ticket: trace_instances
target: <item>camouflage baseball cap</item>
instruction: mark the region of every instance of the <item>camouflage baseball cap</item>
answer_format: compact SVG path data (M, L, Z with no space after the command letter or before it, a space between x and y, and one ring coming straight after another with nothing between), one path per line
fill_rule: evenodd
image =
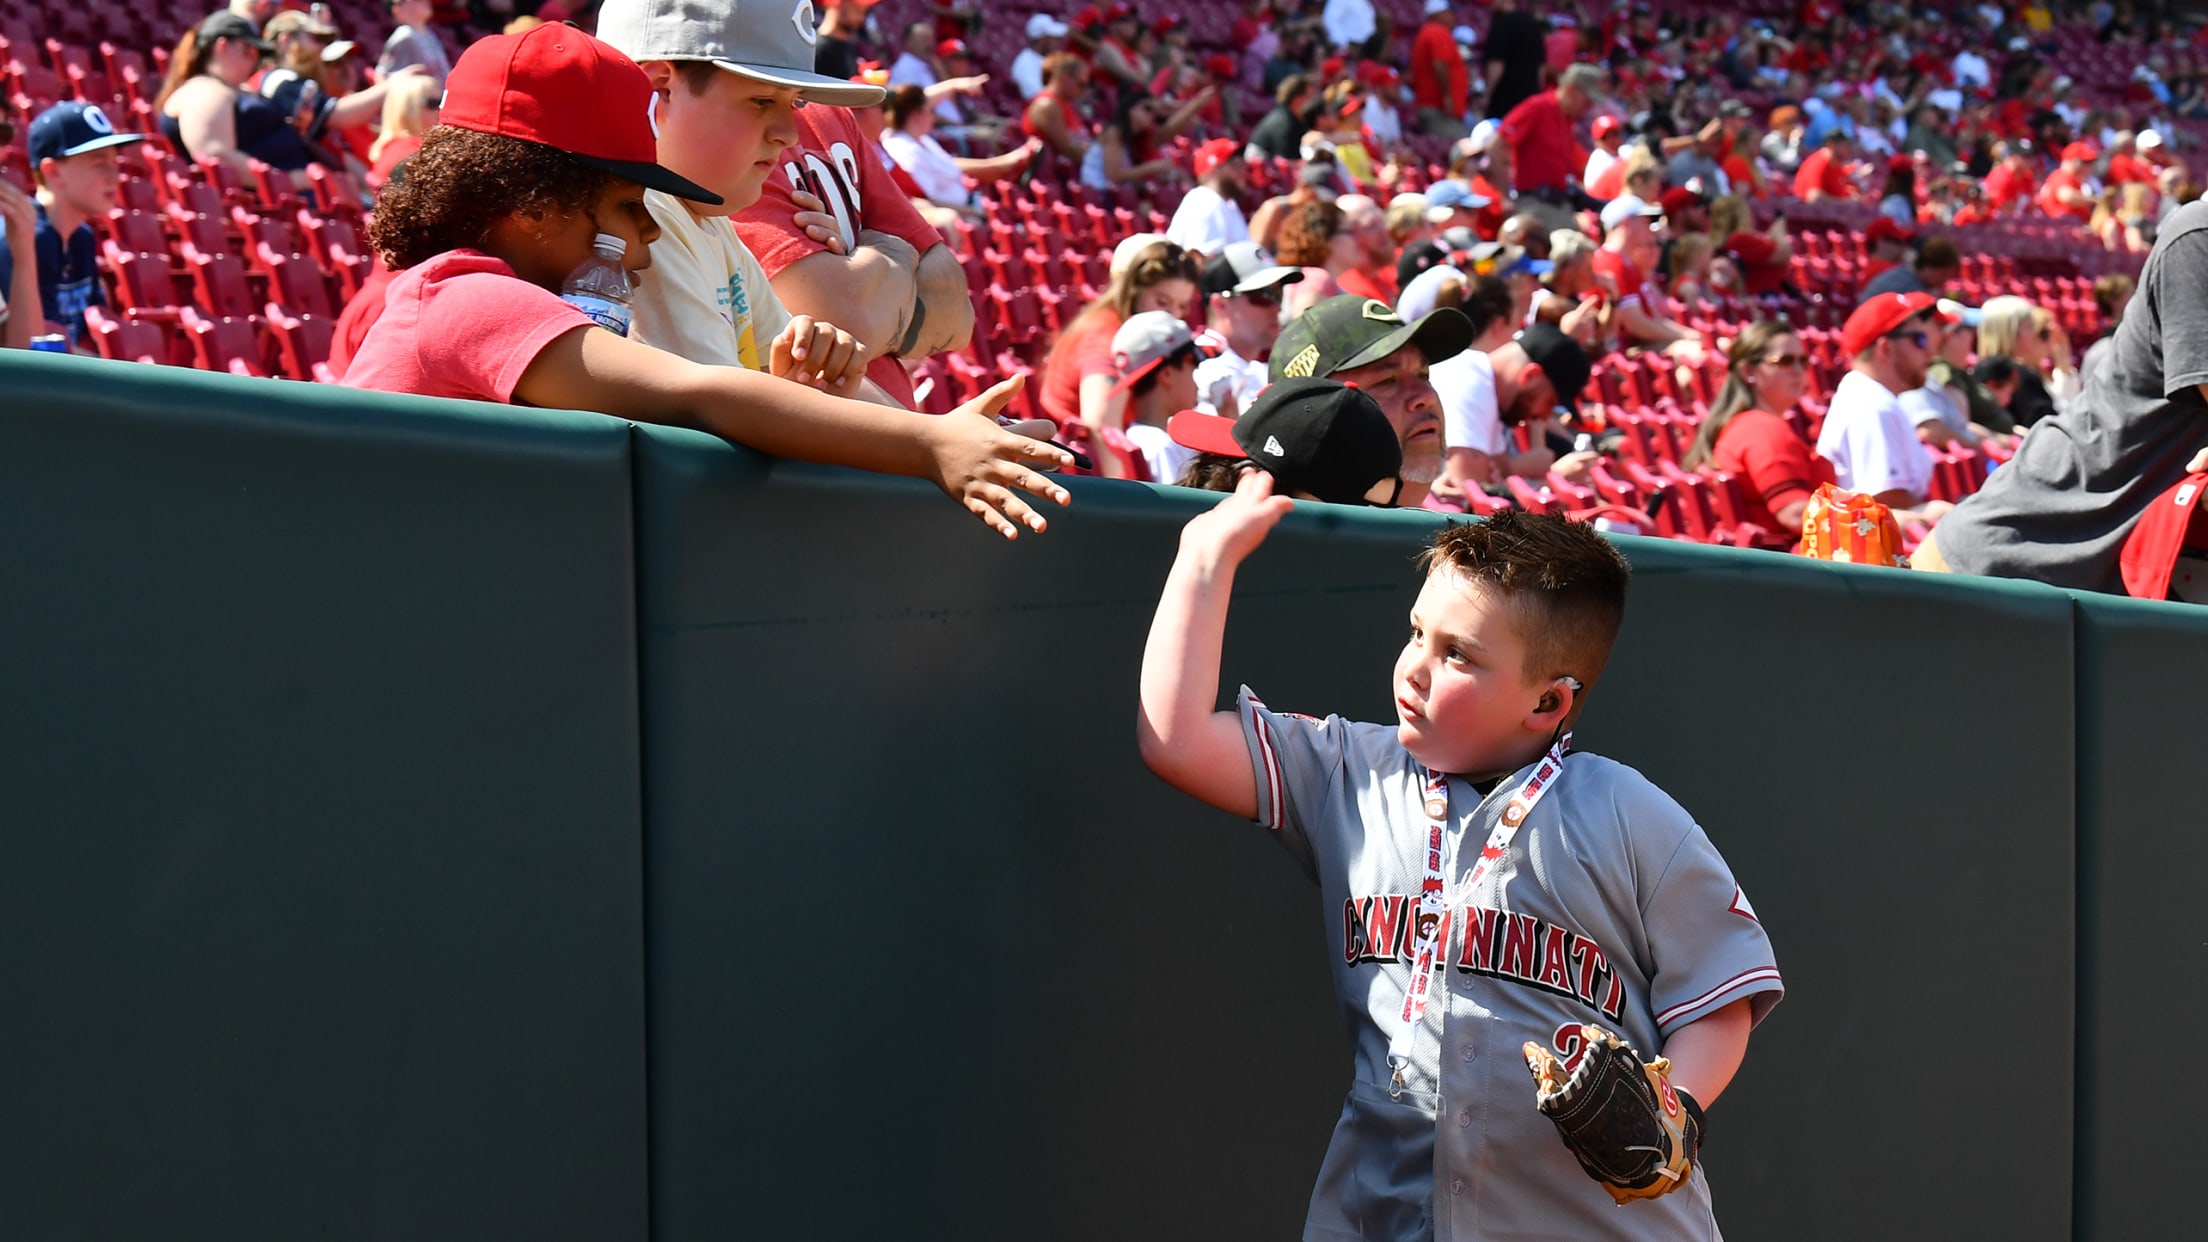
M1474 334L1470 320L1455 308L1439 308L1413 323L1407 323L1385 302L1344 294L1318 303L1285 326L1274 344L1268 368L1270 379L1324 377L1377 362L1412 344L1421 349L1430 365L1459 354L1471 344Z

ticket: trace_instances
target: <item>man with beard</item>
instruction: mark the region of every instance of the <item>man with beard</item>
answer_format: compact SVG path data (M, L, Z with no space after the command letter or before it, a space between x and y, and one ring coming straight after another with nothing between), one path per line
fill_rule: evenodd
M1353 194L1340 197L1336 204L1343 214L1343 226L1353 239L1359 258L1354 265L1336 275L1336 281L1344 292L1393 304L1398 294L1395 270L1397 252L1392 235L1387 229L1385 212L1378 202L1365 195Z
M1585 472L1598 454L1574 452L1560 458L1546 442L1549 415L1559 404L1573 410L1592 370L1590 357L1578 343L1549 324L1535 324L1489 354L1471 349L1433 368L1431 378L1444 410L1446 456L1443 473L1433 490L1444 497L1460 497L1467 491L1502 485L1507 475L1541 479L1553 470L1574 479ZM1522 425L1533 427L1533 448L1515 453L1509 429Z
M1197 363L1198 411L1230 418L1250 409L1269 383L1265 359L1281 330L1282 288L1305 279L1301 269L1279 265L1254 242L1238 242L1225 247L1203 267L1199 284L1206 298L1205 319L1207 326L1199 340L1217 350L1215 355Z
M1344 294L1318 303L1289 323L1275 342L1268 369L1270 380L1317 376L1354 385L1377 400L1402 444L1402 491L1396 502L1404 508L1420 508L1442 469L1442 427L1438 400L1429 379L1429 366L1459 355L1470 342L1473 327L1463 314L1452 308L1439 309L1409 324L1384 303Z
M1184 195L1166 231L1166 238L1188 251L1207 257L1221 253L1230 244L1250 241L1250 232L1238 200L1244 189L1246 166L1239 143L1230 138L1215 138L1200 145L1193 154L1192 169L1198 183Z
M1869 299L1853 312L1842 328L1841 347L1851 368L1835 388L1816 446L1817 453L1833 464L1837 485L1846 490L1869 495L1890 507L1898 520L1932 523L1954 506L1926 499L1933 465L1897 395L1921 387L1934 354L1935 318L1941 314L1931 295L1888 293Z

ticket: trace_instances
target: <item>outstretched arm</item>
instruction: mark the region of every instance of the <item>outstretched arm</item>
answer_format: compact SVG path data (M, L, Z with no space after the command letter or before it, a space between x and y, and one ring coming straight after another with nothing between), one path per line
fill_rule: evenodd
M1145 763L1167 783L1219 809L1253 820L1258 812L1256 778L1237 712L1216 710L1224 629L1235 570L1294 505L1290 499L1272 495L1272 477L1256 469L1243 475L1234 494L1187 524L1146 643L1140 682L1138 744Z

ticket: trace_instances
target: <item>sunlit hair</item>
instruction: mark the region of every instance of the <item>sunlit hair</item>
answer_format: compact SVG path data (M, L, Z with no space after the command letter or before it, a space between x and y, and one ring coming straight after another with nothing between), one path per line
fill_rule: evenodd
M1765 320L1755 322L1741 332L1727 353L1727 375L1692 443L1682 457L1681 466L1691 470L1708 463L1713 457L1716 444L1725 427L1737 413L1756 405L1756 395L1744 376L1744 368L1762 360L1773 341L1795 333L1795 328L1783 322Z
M1999 356L2016 357L2018 340L2032 321L2037 308L2030 300L2015 295L2003 295L1989 299L1983 306L1983 318L1979 328L1976 352L1981 359Z
M1581 682L1581 703L1600 677L1623 621L1630 569L1619 550L1591 526L1556 517L1506 510L1476 522L1450 525L1441 530L1419 559L1419 567L1430 575L1448 571L1499 595L1513 606L1515 629L1526 645L1524 675L1534 681L1571 676Z
M379 158L389 143L402 136L425 136L431 127L427 118L427 111L438 97L439 91L434 79L425 76L396 78L389 86L383 102L380 131L369 152L371 162Z

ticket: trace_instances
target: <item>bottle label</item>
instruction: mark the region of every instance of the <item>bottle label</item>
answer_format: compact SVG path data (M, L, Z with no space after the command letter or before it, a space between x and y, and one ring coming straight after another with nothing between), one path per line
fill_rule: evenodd
M599 326L624 337L628 336L632 319L632 308L613 300L585 293L571 292L562 295L563 300L574 306Z

